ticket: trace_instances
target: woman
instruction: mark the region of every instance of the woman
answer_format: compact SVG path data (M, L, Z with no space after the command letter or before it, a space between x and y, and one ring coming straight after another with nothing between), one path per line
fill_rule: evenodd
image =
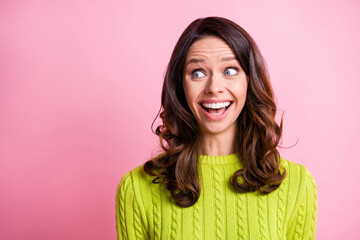
M265 63L254 41L246 31L232 21L218 17L209 17L196 20L189 25L176 44L166 72L162 93L162 111L160 116L164 124L157 127L156 133L159 137L163 153L124 175L118 187L116 199L116 223L118 239L310 239L314 239L317 215L317 193L315 181L305 166L281 158L277 149L282 133L282 118L280 126L275 122L276 106Z

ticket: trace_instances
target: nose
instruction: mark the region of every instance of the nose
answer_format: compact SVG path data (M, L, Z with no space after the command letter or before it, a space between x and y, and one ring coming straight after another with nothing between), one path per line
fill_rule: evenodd
M211 75L208 79L205 90L206 93L209 94L213 95L220 94L224 92L224 84L223 79L219 76L214 75L216 74L211 74Z

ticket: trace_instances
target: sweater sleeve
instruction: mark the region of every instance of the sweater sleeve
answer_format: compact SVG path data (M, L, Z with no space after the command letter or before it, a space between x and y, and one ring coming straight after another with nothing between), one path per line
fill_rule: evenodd
M135 196L135 192L133 180L130 172L127 172L122 178L117 188L115 210L117 237L118 240L148 239L148 237L141 215L139 204Z
M287 239L302 240L311 240L315 239L315 233L317 218L317 187L314 179L309 171L303 166L302 167L305 172L305 189L302 194L299 204L293 217L287 232Z

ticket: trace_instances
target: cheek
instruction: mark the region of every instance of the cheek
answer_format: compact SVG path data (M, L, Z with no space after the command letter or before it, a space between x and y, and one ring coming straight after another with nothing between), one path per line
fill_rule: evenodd
M188 85L189 84L185 84L187 83L183 81L183 90L187 101L188 101L190 93L189 94L190 89Z
M184 82L183 87L186 99L191 109L193 104L194 105L198 95L198 91L196 86L193 84L189 84L188 82Z
M247 86L245 83L244 86L243 84L239 90L239 93L242 99L245 99L246 98L247 90Z
M186 99L188 105L192 113L194 113L194 106L193 108L195 100L193 91L194 91L191 85L190 85L185 82L184 81L183 86L184 92Z
M232 90L232 91L236 97L238 101L245 99L246 97L247 89L247 85L246 81L243 81L235 83L230 87Z

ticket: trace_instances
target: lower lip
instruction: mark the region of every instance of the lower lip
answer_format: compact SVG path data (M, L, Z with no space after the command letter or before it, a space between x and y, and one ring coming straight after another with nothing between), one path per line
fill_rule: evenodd
M208 112L201 106L200 107L205 116L210 120L218 121L224 119L227 115L229 111L229 110L232 106L232 102L231 105L220 115L213 115Z

